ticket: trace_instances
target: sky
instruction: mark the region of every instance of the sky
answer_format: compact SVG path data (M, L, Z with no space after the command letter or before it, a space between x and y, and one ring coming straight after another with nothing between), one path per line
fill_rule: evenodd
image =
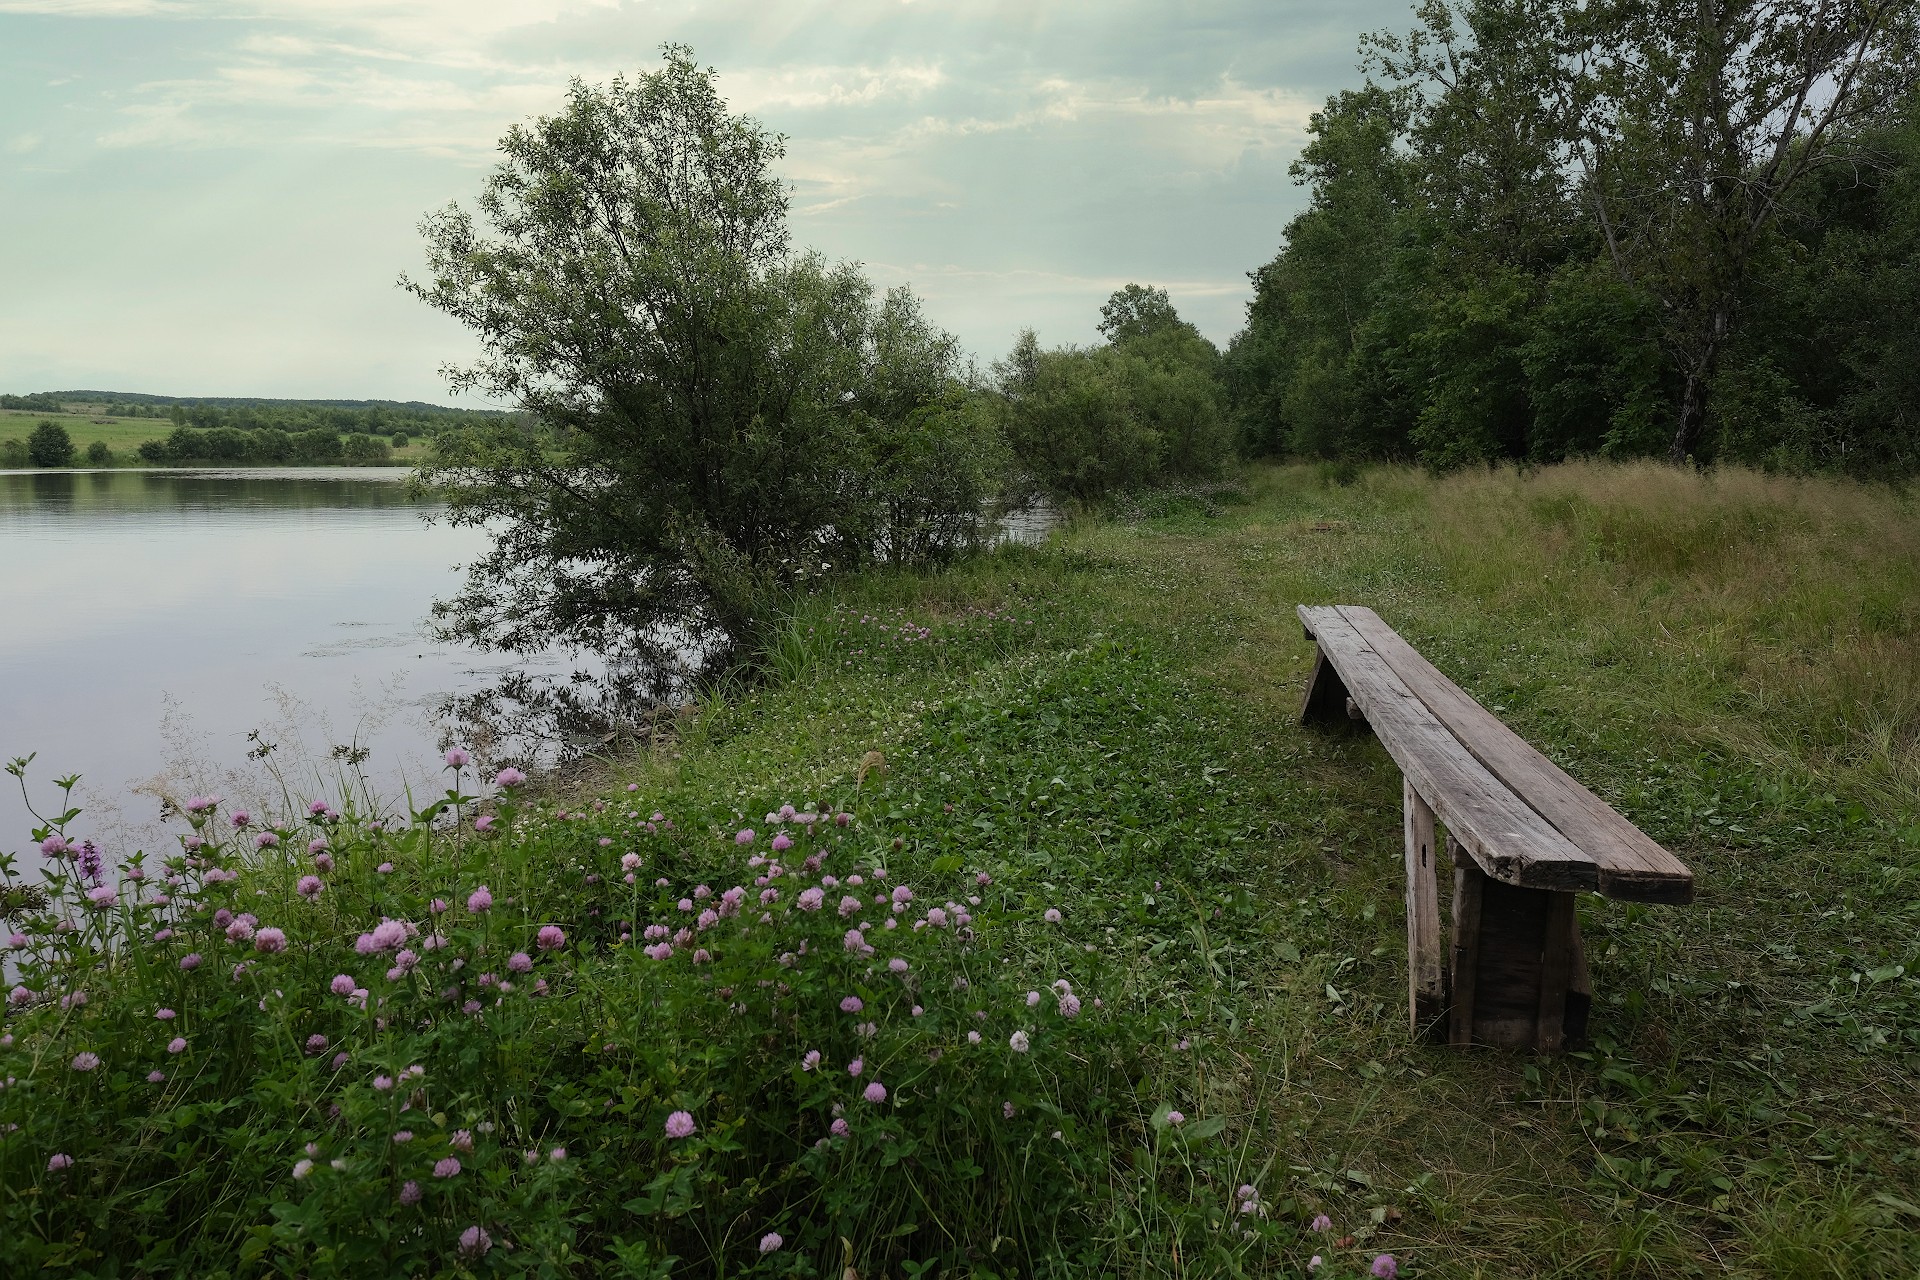
M656 68L663 43L690 44L733 107L786 135L793 243L862 264L878 287L907 284L983 364L1004 354L1026 326L1046 344L1096 342L1099 304L1128 281L1166 287L1181 313L1222 346L1243 323L1249 271L1270 259L1306 194L1288 177L1311 115L1331 93L1360 84L1356 48L1362 31L1411 25L1405 0L323 0L0 0L0 392L87 388L164 394L449 400L439 369L475 354L465 330L396 287L398 275L422 268L421 216L478 194L509 126L560 109L570 77L599 82Z

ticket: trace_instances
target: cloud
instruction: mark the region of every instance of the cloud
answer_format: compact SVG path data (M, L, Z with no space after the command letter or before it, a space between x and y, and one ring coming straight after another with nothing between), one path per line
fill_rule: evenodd
M42 139L39 135L31 133L24 133L15 136L7 141L5 149L11 154L27 154L38 148L42 144Z

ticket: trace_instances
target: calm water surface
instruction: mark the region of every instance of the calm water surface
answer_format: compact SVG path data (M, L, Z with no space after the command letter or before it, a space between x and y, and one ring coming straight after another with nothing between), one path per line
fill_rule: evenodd
M484 532L426 524L398 468L213 471L0 472L0 757L39 753L28 776L43 813L54 806L50 779L66 772L84 775L76 800L88 809L71 834L96 836L122 856L138 845L157 850L158 794L209 790L258 803L272 788L271 775L251 756L255 732L278 748L269 759L306 794L337 790L343 766L330 755L336 744L359 745L371 753L359 771L390 797L407 784L437 786L438 731L432 713L443 695L487 684L506 663L429 639L423 626L431 601L457 586L456 567L484 550ZM0 775L0 850L26 852L30 822L12 779Z

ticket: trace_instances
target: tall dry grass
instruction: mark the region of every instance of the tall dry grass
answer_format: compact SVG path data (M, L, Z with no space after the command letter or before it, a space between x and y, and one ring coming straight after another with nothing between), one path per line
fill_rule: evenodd
M1592 715L1630 717L1649 729L1745 756L1764 768L1806 771L1840 791L1911 812L1920 808L1920 509L1909 495L1843 480L1784 477L1743 470L1692 472L1651 463L1581 462L1523 473L1510 470L1453 475L1436 481L1405 472L1380 476L1379 484L1425 491L1416 505L1429 552L1463 607L1536 643L1541 654L1564 665L1555 674L1586 693Z

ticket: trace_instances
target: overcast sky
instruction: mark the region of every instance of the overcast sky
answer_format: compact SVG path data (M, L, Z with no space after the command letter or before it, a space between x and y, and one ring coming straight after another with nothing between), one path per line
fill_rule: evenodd
M396 275L421 265L420 215L475 195L509 124L559 109L569 76L597 80L657 67L660 44L682 41L718 70L729 102L787 135L794 243L863 262L878 285L908 283L982 361L1002 355L1025 325L1049 343L1094 341L1099 303L1129 280L1167 287L1182 313L1222 345L1242 323L1249 270L1269 259L1304 194L1286 176L1310 115L1332 91L1355 85L1358 33L1411 24L1407 0L395 0L0 0L0 391L94 388L181 394L447 399L437 368L473 351L461 328L395 288Z

